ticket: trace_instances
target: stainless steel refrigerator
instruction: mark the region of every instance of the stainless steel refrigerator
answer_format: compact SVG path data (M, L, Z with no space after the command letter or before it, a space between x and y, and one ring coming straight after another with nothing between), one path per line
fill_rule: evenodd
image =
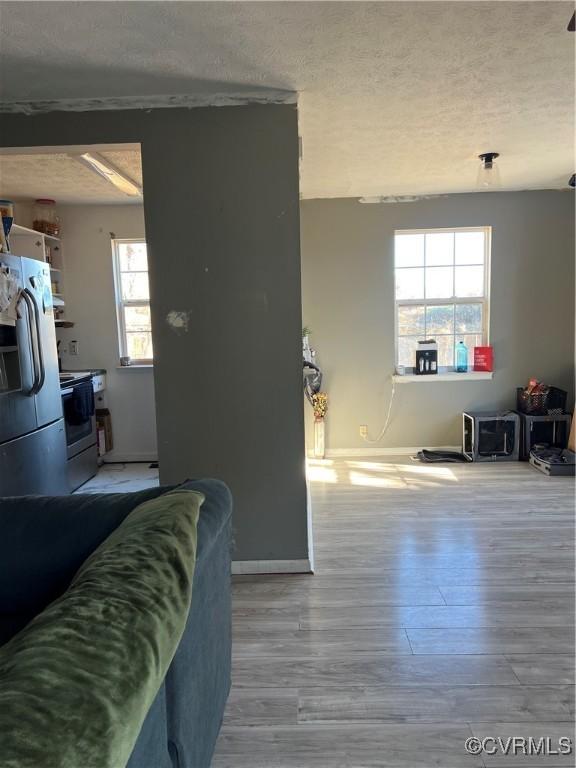
M49 265L41 261L0 253L0 496L35 494L67 494L65 425L63 418Z

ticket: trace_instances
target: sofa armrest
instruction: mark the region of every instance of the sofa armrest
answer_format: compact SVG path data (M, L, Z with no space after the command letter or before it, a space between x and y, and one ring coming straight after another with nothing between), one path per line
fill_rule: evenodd
M209 768L231 684L231 533L232 500L230 492L223 482L214 480L188 481L183 487L202 492L205 496L198 525L198 546L191 607L182 639L165 679L169 749L175 766L179 768Z

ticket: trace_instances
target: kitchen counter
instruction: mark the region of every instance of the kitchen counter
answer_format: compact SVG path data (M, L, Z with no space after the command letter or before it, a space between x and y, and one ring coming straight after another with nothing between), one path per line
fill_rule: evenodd
M87 371L79 371L75 372L60 372L59 376L60 380L60 384L61 388L66 386L73 385L72 386L80 382L88 379L92 376L91 372Z
M106 373L105 369L95 369L87 370L86 369L79 371L75 371L69 370L60 372L60 385L62 389L68 386L73 386L81 381L86 379L91 376L93 387L95 393L100 392L106 389Z
M93 375L104 375L108 372L106 369L98 368L99 369L93 368L86 368L82 369L68 369L60 371L63 374L68 374L82 372L84 373L87 372L91 373Z

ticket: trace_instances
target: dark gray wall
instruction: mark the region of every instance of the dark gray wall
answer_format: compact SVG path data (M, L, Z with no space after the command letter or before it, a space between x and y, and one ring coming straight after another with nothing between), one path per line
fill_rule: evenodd
M162 482L167 484L198 476L217 476L229 483L235 498L236 559L298 559L307 557L307 524L301 372L301 299L299 237L297 111L291 104L225 108L169 109L73 113L59 112L33 116L3 115L0 130L0 145L7 147L141 142L143 164L146 232L149 247L159 456ZM185 313L187 330L168 323L170 312Z
M498 409L515 406L515 388L526 383L531 375L574 392L574 192L536 191L453 195L410 203L363 204L351 199L304 201L301 207L304 323L312 328L312 342L325 373L325 386L331 399L327 421L327 447L332 449L369 448L359 435L359 424L367 424L372 438L377 436L385 421L391 389L390 377L394 369L394 300L393 241L394 229L478 226L492 226L490 337L495 356L495 373L492 381L424 382L397 385L389 432L374 448L418 447L460 444L462 411L468 409Z

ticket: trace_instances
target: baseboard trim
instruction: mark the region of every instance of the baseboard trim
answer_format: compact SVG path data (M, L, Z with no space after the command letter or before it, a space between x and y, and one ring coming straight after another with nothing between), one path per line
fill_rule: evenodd
M387 456L414 456L425 447L429 450L461 452L461 446L418 446L420 447L412 447L378 448L374 447L370 448L327 449L325 454L326 458L349 457L364 457Z
M309 559L302 559L300 560L270 560L232 561L232 574L237 575L260 574L278 574L301 573L313 573L313 568Z
M117 453L112 451L104 455L103 460L104 464L124 463L141 462L153 462L158 461L158 456L154 453Z

